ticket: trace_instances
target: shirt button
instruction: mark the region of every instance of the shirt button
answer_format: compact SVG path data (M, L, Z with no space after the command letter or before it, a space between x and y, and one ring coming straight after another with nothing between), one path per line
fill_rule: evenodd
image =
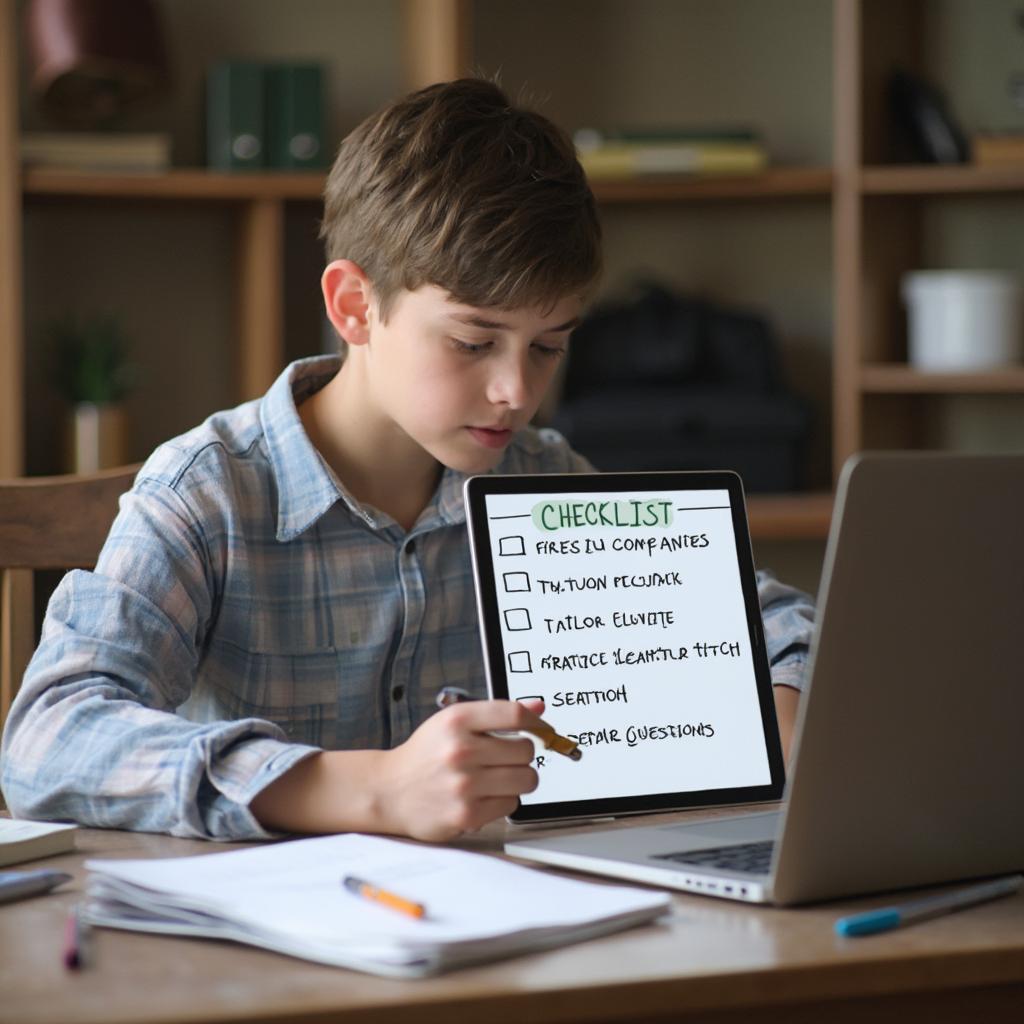
M415 553L416 542L414 539L408 541L406 545L406 553L411 556Z
M393 701L398 702L403 699L405 690L403 685L397 685L392 689L391 694Z

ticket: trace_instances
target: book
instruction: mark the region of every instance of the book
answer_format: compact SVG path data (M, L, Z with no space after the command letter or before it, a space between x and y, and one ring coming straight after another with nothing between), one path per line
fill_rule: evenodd
M735 126L731 127L697 127L693 128L671 127L627 128L604 130L587 127L577 129L573 134L573 141L578 149L587 150L604 145L624 143L643 144L704 144L709 143L752 144L761 145L760 135L751 128Z
M261 170L267 163L265 95L266 89L266 68L262 63L251 61L230 60L217 62L208 70L206 101L206 141L207 163L211 168L226 171Z
M171 149L170 135L160 133L93 133L71 132L34 132L23 134L20 139L20 156L22 165L66 169L100 171L138 171L155 172L165 170L170 165Z
M268 166L285 169L318 169L324 167L326 154L324 135L322 68L315 64L277 64L268 66L266 73L266 103Z
M579 152L579 160L588 177L595 180L676 174L756 174L767 167L767 154L756 145L722 143L645 145L644 144L607 144L590 151Z
M1006 134L975 135L971 141L972 158L975 165L986 167L1024 167L1024 134L1004 133Z
M456 967L580 941L651 921L670 909L670 896L666 893L574 880L515 864L495 856L359 834L346 834L297 840L227 852L157 860L88 860L86 916L92 925L147 932L232 940L325 964L396 977L426 976ZM417 918L358 895L343 883L347 876L356 876L422 907L426 914Z
M661 130L604 133L593 129L580 129L573 136L580 162L588 176L594 180L672 174L751 174L761 172L767 165L767 152L755 133L744 129L711 131Z
M75 847L75 834L77 826L69 824L2 818L0 822L0 867L72 851Z

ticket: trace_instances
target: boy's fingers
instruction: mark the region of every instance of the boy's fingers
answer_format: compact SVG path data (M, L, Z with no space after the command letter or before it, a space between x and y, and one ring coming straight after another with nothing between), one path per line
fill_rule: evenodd
M482 736L480 745L479 762L482 766L498 766L525 765L530 763L535 755L535 748L533 742L526 738Z
M474 806L473 821L468 830L472 831L481 828L491 822L511 814L519 807L518 797L493 797L479 800Z
M451 720L474 732L480 732L523 729L537 724L538 715L521 702L500 700L489 700L461 703L447 709L442 713L451 715Z
M518 703L521 704L534 714L538 716L542 715L545 708L545 702L540 698L531 697L519 699Z
M525 766L499 767L489 768L479 774L479 794L481 798L517 796L534 791L538 783L537 773L533 768Z

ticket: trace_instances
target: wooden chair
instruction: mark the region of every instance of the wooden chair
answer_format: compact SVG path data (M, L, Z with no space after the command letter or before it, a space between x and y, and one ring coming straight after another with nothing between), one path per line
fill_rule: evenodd
M90 474L0 480L0 725L1 729L35 646L33 571L50 569L92 568L117 512L119 496L130 488L139 466L126 466Z

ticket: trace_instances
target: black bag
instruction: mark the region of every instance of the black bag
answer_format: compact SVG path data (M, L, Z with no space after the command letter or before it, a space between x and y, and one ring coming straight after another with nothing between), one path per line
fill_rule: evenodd
M753 314L720 309L706 301L676 296L661 286L648 285L636 302L599 306L575 332L566 376L563 401L553 423L600 470L735 469L749 491L791 491L800 488L802 447L811 421L807 403L784 390L776 340L766 320Z

